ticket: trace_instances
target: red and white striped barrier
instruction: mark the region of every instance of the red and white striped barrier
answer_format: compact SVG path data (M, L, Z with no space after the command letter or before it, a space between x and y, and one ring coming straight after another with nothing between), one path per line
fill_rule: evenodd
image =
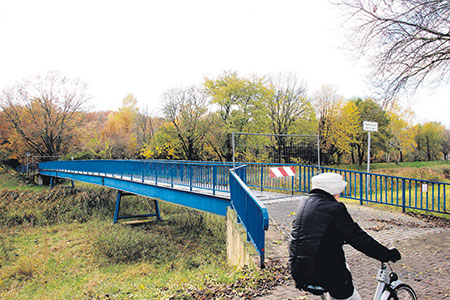
M295 168L293 167L274 167L269 169L269 176L272 178L278 177L295 176Z

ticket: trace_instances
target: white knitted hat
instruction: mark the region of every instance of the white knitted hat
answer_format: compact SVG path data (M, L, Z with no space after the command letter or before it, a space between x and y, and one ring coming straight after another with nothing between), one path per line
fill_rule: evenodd
M347 184L347 182L343 180L341 175L334 173L323 173L312 177L311 182L312 180L312 185L311 189L320 189L327 192L332 195L336 195L341 193L343 191Z

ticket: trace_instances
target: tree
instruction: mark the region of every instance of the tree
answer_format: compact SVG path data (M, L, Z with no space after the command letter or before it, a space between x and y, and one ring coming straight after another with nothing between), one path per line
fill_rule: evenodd
M330 85L323 85L313 98L314 103L313 104L318 116L318 132L320 139L320 154L323 164L331 164L335 162L333 157L337 150L335 143L334 133L337 123L337 117L339 113L341 97L337 93L336 89Z
M270 122L271 133L276 134L275 143L273 146L274 150L278 157L282 157L281 153L286 153L287 144L294 142L284 135L297 133L302 134L308 134L305 132L296 132L297 123L303 119L310 117L312 110L311 105L306 96L306 84L298 79L293 73L280 73L277 77L273 78L271 83L273 92L268 97L264 99L264 103L268 110L268 118Z
M75 131L82 123L81 115L76 113L81 111L88 100L86 93L87 85L77 79L71 79L57 72L48 72L45 77L38 76L30 79L26 79L9 88L5 89L0 97L0 106L21 142L26 146L27 150L43 156L56 156L68 151L73 140Z
M358 98L359 99L353 100L358 109L362 121L378 122L378 132L371 135L371 155L376 156L377 152L383 151L386 152L388 143L387 142L391 136L388 129L389 125L389 119L386 113L380 105L371 99L365 99L365 100ZM358 137L359 143L355 145L359 165L361 166L366 156L365 152L368 146L368 133L362 130L362 123L360 123L361 129Z
M204 121L204 118L207 112L207 99L206 94L203 89L192 86L186 89L174 88L164 93L163 96L164 105L163 109L165 117L174 125L175 133L181 145L182 150L184 154L184 158L188 160L197 160L201 158L200 151L203 137L208 129Z
M170 122L166 122L160 126L160 128L154 135L150 143L145 144L140 152L140 156L147 159L183 159L184 157L180 143L180 141L177 136L172 133L175 131L174 125Z
M412 120L413 112L407 109L402 111L397 105L393 105L390 111L387 112L390 120L389 130L391 134L391 137L389 141L390 150L387 154L386 161L389 162L390 158L391 150L394 157L396 163L403 162L405 155L409 153L412 153L417 145L415 140L417 133L417 127L412 125Z
M265 99L265 104L268 108L268 113L271 123L271 130L273 134L288 134L294 131L293 124L306 113L310 107L306 95L306 85L297 79L295 75L291 73L282 73L272 80L273 92L272 96Z
M11 158L11 156L13 152L10 146L10 138L12 133L12 129L9 122L7 121L7 117L5 113L1 111L0 112L0 162L3 162Z
M220 127L220 140L221 144L215 148L219 154L219 159L228 161L232 160L231 132L260 132L266 128L266 115L267 108L263 105L263 100L271 94L271 92L265 79L266 78L253 76L247 78L241 77L235 72L226 72L222 75L215 79L205 79L204 85L208 94L211 96L211 103L213 107L217 107L217 113L222 121ZM213 145L208 139L208 144Z
M450 5L448 1L436 0L388 0L384 1L372 0L335 0L336 4L343 7L343 11L348 14L347 23L351 23L351 36L352 44L356 44L361 53L371 53L370 61L374 64L374 73L372 77L376 79L377 86L381 88L389 101L402 89L408 87L414 90L427 79L437 83L449 79L450 55Z
M139 110L137 106L137 100L132 94L128 94L122 101L122 105L117 112L109 114L107 121L102 131L102 136L104 140L108 145L109 158L118 158L122 159L131 158L137 158L139 150L137 146L137 139L135 125Z
M442 144L442 150L444 157L445 160L447 160L449 159L450 145L450 129L446 128L444 132Z
M155 125L153 119L150 115L150 113L147 106L146 108L142 109L139 113L137 113L135 122L136 124L136 131L137 141L138 147L142 148L144 145L149 144L155 133Z
M80 132L77 146L71 149L65 156L69 159L73 157L75 160L81 159L93 159L110 158L110 151L109 141L105 141L102 135L103 131L108 119L108 115L113 113L110 111L100 111L98 112L89 112L82 115L84 122L82 128L78 128Z
M341 160L344 155L351 155L352 163L356 163L354 157L352 154L352 149L360 144L359 136L361 131L361 122L362 124L360 113L355 103L351 101L348 101L340 105L340 112L337 117L335 129L333 131L333 139L335 144L337 157L337 163L340 164Z
M416 157L417 160L425 160L429 161L438 159L440 155L442 148L442 142L444 138L445 127L441 123L437 122L428 122L418 126L418 133L416 139L417 142Z

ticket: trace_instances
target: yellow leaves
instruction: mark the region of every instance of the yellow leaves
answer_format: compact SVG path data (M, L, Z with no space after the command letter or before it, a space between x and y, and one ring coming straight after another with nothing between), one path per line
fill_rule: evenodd
M152 150L149 146L144 146L144 148L142 148L140 152L140 156L145 158L148 159L153 158L155 152L153 151Z
M361 130L361 121L358 109L354 102L340 100L332 103L328 103L328 106L325 110L327 114L322 116L322 124L320 133L325 144L325 148L335 147L342 153L350 153L352 145L360 143L357 137Z

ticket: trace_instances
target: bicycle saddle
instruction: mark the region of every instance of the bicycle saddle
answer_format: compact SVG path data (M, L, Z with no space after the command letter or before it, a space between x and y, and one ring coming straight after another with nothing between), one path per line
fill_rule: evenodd
M327 292L327 291L324 287L316 285L305 285L301 288L304 290L312 294L317 295L321 295Z

